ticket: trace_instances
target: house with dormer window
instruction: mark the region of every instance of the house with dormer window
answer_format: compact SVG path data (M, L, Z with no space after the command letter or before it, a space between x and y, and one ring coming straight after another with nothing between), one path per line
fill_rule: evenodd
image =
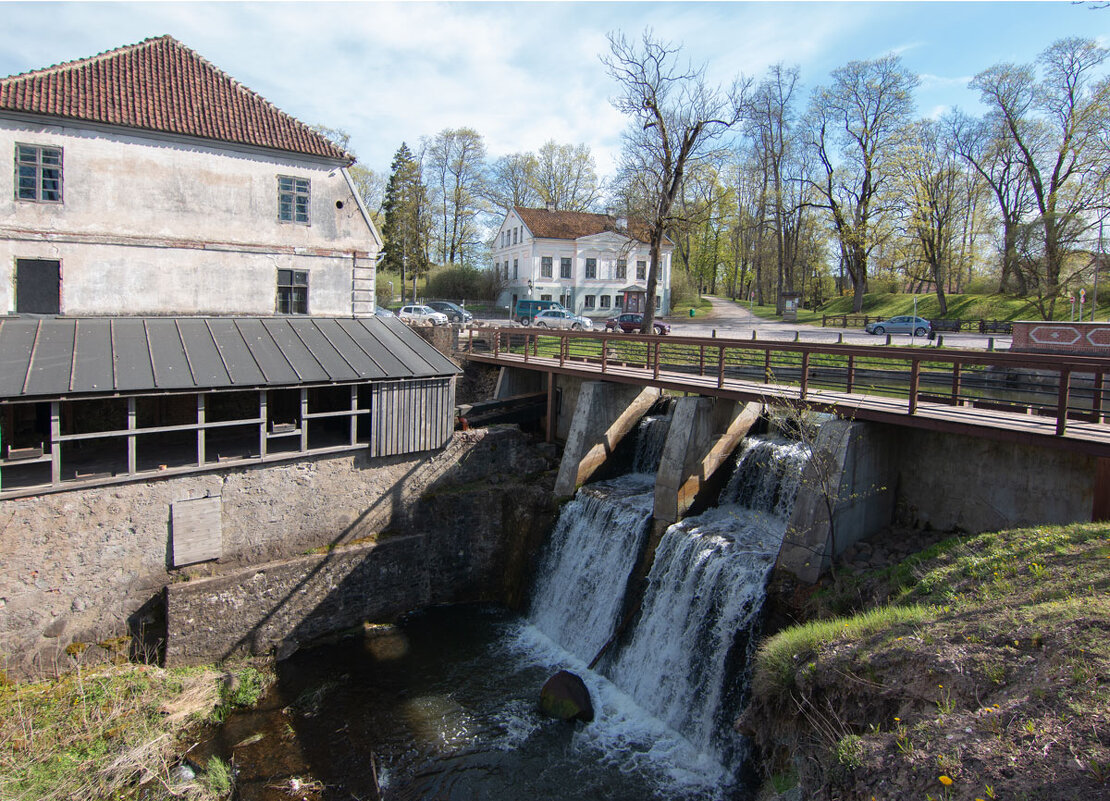
M578 314L596 317L606 317L623 311L640 312L647 308L646 282L650 253L647 233L641 224L616 215L563 211L516 206L507 213L492 244L492 267L507 282L499 304L514 309L519 299L555 300ZM672 243L665 241L663 248L656 295L653 301L658 314L669 314Z

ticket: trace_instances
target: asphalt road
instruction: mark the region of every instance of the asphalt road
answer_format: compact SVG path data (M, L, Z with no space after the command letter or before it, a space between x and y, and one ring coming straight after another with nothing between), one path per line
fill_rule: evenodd
M677 316L665 318L672 325L672 335L751 339L754 330L757 339L822 343L835 343L841 338L845 344L873 345L886 343L886 336L871 335L858 328L837 328L806 324L785 323L777 320L765 320L753 315L745 304L709 296L713 308L710 314L693 318ZM992 346L996 350L1009 350L1011 342L1010 335L990 335L962 332L940 334L946 347L986 350ZM930 346L937 344L937 340L895 334L890 336L891 344Z

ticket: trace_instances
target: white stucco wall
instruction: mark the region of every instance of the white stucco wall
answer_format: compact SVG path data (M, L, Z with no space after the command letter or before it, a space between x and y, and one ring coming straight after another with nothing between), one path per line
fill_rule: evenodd
M120 129L68 127L0 117L0 166L0 313L15 310L14 264L16 259L56 259L62 263L61 310L63 314L274 314L278 268L309 271L309 314L335 316L373 312L374 261L380 244L354 197L341 164L263 150L236 150L212 144L133 134ZM31 203L15 199L13 162L16 143L63 148L63 203ZM278 175L310 180L310 224L278 221Z
M492 252L493 266L509 264L509 278L507 286L499 300L499 305L510 306L513 294L522 299L538 299L550 295L554 301L569 294L571 310L591 316L604 317L616 313L615 298L625 287L636 286L646 290L646 279L636 279L636 261L650 262L649 246L609 232L573 240L541 239L531 237L517 215L510 211L499 231ZM671 246L663 249L657 292L661 298L663 314L670 312ZM501 232L519 228L525 236L516 243L501 247ZM572 274L570 279L560 278L560 260L565 257L572 258ZM589 257L597 259L596 278L585 279L586 261ZM546 255L552 257L552 278L541 277L542 259ZM617 278L617 262L620 258L627 261L626 278ZM585 308L585 298L592 295L595 299L593 308ZM602 296L609 297L611 306L605 308L600 305ZM518 262L517 278L513 278L512 266L514 259Z

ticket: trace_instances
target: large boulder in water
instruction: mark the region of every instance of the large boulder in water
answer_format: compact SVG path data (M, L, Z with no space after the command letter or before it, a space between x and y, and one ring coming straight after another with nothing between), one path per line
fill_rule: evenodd
M540 700L541 711L553 717L564 720L577 719L588 723L594 720L594 712L589 692L581 677L568 671L559 671L548 680L541 689Z

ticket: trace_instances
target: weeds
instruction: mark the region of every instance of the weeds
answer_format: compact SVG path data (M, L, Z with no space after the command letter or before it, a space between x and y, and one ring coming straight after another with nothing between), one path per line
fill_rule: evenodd
M56 680L15 684L0 690L0 798L10 801L87 801L167 798L179 734L191 725L208 718L218 700L218 673L210 668L165 670L145 665L104 665L88 668L78 662L85 649L74 649L75 669ZM214 794L204 795L198 787L192 799L215 798Z

